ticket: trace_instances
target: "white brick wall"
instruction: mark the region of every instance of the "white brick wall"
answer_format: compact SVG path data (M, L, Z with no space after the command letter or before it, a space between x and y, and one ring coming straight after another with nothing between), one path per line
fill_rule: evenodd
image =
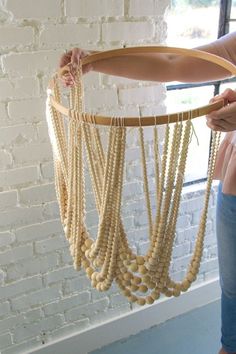
M114 284L106 294L91 289L90 282L83 271L78 273L73 269L67 241L62 231L53 180L53 170L52 155L45 118L45 91L49 77L56 67L63 50L75 46L98 49L140 44L158 44L165 40L166 33L164 13L169 1L155 0L5 0L0 2L0 350L2 354L18 354L38 345L89 327L131 310L130 305ZM143 114L164 113L165 92L162 86L147 83L145 89L133 80L102 76L94 73L85 77L86 105L101 113L137 115L139 111ZM124 188L124 223L132 248L142 253L146 252L148 231L139 164L140 152L137 146L137 135L130 131L127 159L126 184ZM171 271L177 280L182 277L192 252L203 195L201 190L185 195L178 223L176 244ZM214 235L214 198L211 203L203 261L198 281L204 281L217 276L217 253ZM88 197L88 212L86 218L91 234L96 232L97 213L90 193ZM150 153L151 131L147 129L145 135L148 158L148 169L150 178L154 176L152 157ZM151 180L150 187L153 191L153 184Z

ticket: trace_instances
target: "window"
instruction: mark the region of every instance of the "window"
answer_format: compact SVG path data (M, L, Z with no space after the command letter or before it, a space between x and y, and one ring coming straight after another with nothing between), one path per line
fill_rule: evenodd
M215 40L230 31L236 30L236 1L218 0L172 0L170 8L166 17L168 34L167 37L167 45L179 47L192 48ZM209 99L223 89L226 89L224 84L221 90L221 84L233 80L226 80L223 82L217 82L205 84L182 84L174 82L167 85L167 91L168 91L166 103L168 111L181 111L207 104L206 98ZM193 121L196 134L199 138L193 137L191 142L186 172L185 185L206 179L211 137L211 132L206 126L204 117Z

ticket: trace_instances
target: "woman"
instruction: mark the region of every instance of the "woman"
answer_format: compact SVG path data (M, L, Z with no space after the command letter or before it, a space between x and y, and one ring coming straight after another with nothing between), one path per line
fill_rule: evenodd
M229 89L211 100L214 101L220 98L224 98L228 101L228 105L218 110L211 113L207 116L207 124L210 129L228 133L221 145L216 165L215 178L221 180L218 191L217 210L217 230L218 252L220 275L220 281L222 290L221 303L222 331L222 347L219 354L236 354L236 91ZM83 67L83 72L93 71L140 80L146 80L164 82L170 81L193 82L197 82L222 79L230 76L230 73L221 67L205 61L189 57L165 54L148 54L135 54L102 60L92 64L88 64ZM236 65L236 31L209 44L196 48L222 57L230 61ZM66 75L63 80L66 86L73 85L73 76L76 69L81 58L94 52L87 52L78 48L75 48L62 56L60 63L61 67L71 62L71 73Z

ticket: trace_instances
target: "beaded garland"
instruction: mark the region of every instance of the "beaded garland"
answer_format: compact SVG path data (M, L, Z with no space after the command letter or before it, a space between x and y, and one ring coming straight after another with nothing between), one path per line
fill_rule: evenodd
M150 199L144 143L144 134L142 125L138 126L144 188L148 219L150 245L145 256L135 254L128 243L127 236L122 223L121 212L121 207L126 141L126 128L120 118L120 125L110 125L107 152L103 148L99 131L95 124L86 123L80 118L84 111L83 103L82 72L81 66L75 84L70 90L70 114L68 125L65 125L62 114L55 109L48 98L47 104L48 108L47 120L53 153L56 192L59 205L61 220L74 262L75 269L79 270L83 267L93 287L100 291L105 291L109 289L113 281L117 283L123 294L131 302L135 302L140 305L151 304L163 294L167 296L178 296L183 292L187 290L195 279L199 270L203 248L208 206L213 174L220 137L219 132L213 132L205 198L196 239L194 251L185 276L182 281L176 282L171 278L169 270L174 242L176 226L187 157L192 129L191 114L185 123L180 116L177 122L173 124L173 134L170 134L170 123L166 124L162 158L160 162L158 149L159 143L157 126L153 126L153 141L156 191L156 214L153 219ZM86 153L99 221L97 236L95 240L90 235L85 224L85 188L84 165L84 149ZM53 95L57 102L61 102L61 96L57 74L54 78L53 93L49 91L49 96Z

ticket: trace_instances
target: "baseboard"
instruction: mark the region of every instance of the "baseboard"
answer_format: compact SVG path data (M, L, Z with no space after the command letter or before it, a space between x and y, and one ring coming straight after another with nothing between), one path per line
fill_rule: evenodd
M92 351L100 348L111 343L138 333L153 326L161 323L199 307L203 306L220 298L220 289L218 279L214 279L214 280L194 286L187 292L176 298L164 298L157 302L151 306L147 306L136 309L129 313L90 328L72 336L65 337L57 341L55 341L28 352L28 354L66 354L87 354Z

